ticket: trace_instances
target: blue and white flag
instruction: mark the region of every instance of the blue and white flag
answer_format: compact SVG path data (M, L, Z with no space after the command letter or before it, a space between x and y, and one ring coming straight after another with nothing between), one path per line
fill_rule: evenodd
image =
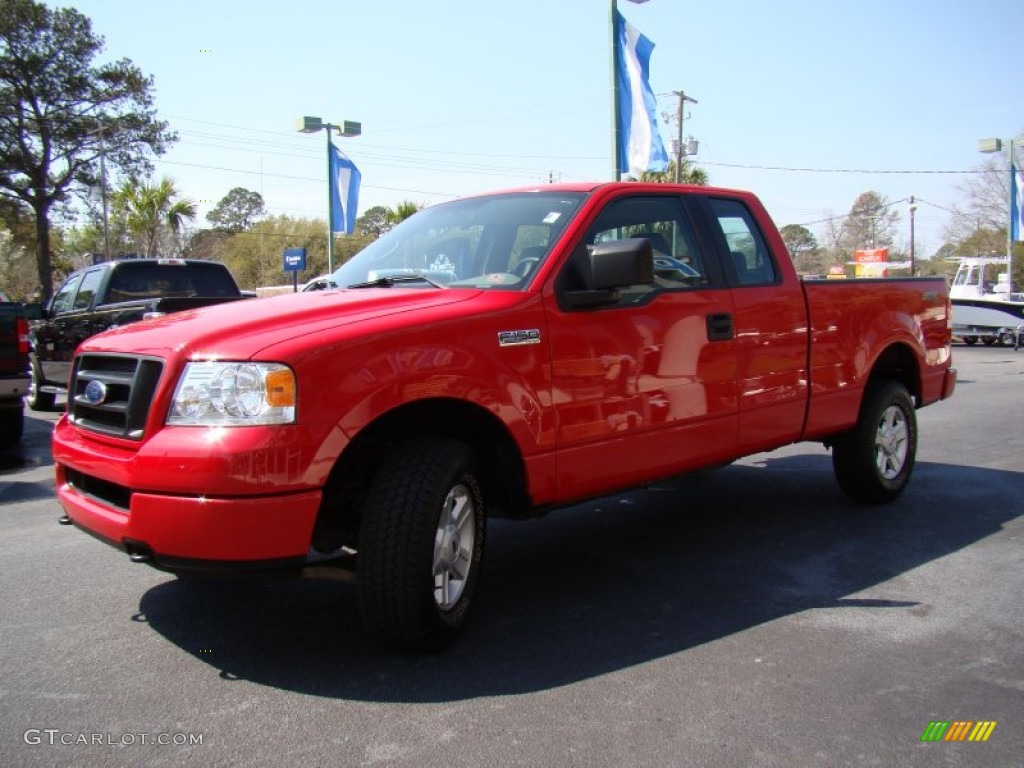
M353 162L348 158L332 143L330 169L333 178L334 188L334 196L332 200L331 223L331 231L337 233L350 233L354 232L358 203L358 198L361 179L361 174Z
M1011 162L1010 169L1011 173L1010 216L1011 220L1010 241L1015 242L1021 240L1024 232L1024 169L1016 169Z
M630 25L617 10L615 16L616 54L616 76L619 93L619 113L616 117L619 135L617 171L639 177L644 171L665 171L668 167L668 157L657 125L656 100L649 83L649 60L655 44Z

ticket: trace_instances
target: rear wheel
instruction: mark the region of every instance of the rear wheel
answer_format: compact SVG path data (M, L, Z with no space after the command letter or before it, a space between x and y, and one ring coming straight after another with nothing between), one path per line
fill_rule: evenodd
M399 447L383 464L373 479L362 514L358 548L358 577L360 606L365 625L380 641L398 650L439 650L453 641L467 620L479 577L484 545L484 502L470 448L461 442L445 439L414 440Z
M893 500L902 492L909 481L916 458L917 431L916 416L912 399L905 387L893 381L881 381L870 384L866 390L856 426L834 442L832 453L833 465L837 480L843 491L854 500L863 503L879 503Z
M55 394L41 391L42 381L43 381L38 362L33 360L31 366L31 373L30 384L26 399L27 404L30 409L34 411L49 411L54 409L55 405Z

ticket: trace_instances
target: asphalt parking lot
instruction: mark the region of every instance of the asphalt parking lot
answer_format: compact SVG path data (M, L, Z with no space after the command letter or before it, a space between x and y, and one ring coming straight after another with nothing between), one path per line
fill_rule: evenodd
M677 766L967 766L1024 765L1024 349L957 346L954 353L961 380L954 399L920 411L919 461L909 489L896 504L866 509L847 502L833 481L829 456L820 446L802 445L746 459L727 468L557 512L539 521L491 524L479 612L460 644L441 656L394 656L378 651L363 638L350 585L310 581L185 582L140 565L77 530L58 526L47 437L57 414L32 414L20 450L0 453L0 765L116 765ZM996 722L986 741L921 741L931 722Z

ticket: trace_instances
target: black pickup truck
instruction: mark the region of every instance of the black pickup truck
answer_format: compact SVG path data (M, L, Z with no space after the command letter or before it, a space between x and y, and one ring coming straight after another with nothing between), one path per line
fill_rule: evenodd
M62 284L31 328L31 379L27 401L32 410L48 410L54 407L57 396L65 392L73 354L82 341L105 330L163 314L246 298L226 266L214 261L174 259L131 259L100 263L72 273Z
M21 438L24 423L23 400L29 385L28 367L29 331L27 322L20 304L9 302L0 302L0 449L15 445Z

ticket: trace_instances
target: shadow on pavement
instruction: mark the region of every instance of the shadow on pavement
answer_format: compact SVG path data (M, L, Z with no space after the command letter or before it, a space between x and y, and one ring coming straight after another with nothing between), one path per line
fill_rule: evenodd
M800 455L741 465L562 510L540 520L517 523L499 521L491 525L481 591L473 623L458 644L442 655L394 657L371 646L361 632L354 586L310 581L213 582L172 580L149 590L141 599L139 620L213 668L226 680L239 679L316 696L386 702L439 702L551 689L683 651L800 611L846 606L903 612L908 622L925 620L926 604L850 596L991 535L1019 514L1013 501L1021 480L1018 474L968 467L918 463L912 485L896 504L861 508L846 501L835 487L828 456Z
M28 468L48 465L52 465L51 442L53 424L48 421L25 415L23 436L15 445L0 449L0 476ZM0 501L15 500L4 498Z

